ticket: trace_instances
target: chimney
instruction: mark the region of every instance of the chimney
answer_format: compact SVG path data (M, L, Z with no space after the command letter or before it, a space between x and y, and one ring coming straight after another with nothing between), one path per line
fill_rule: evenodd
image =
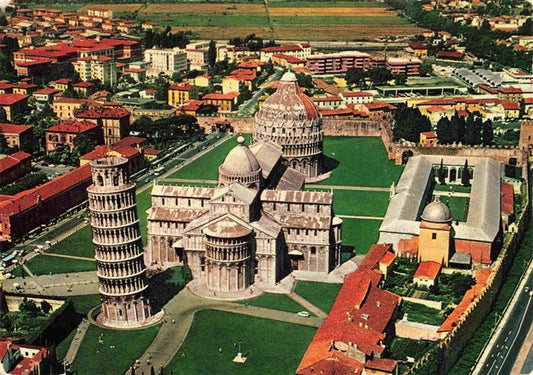
M381 307L381 302L380 301L376 301L376 304L378 308Z

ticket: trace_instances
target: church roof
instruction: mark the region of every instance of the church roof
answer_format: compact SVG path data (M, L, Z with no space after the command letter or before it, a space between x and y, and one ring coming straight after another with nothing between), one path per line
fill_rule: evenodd
M271 172L278 162L282 155L282 150L280 146L275 143L271 141L259 141L249 146L249 150L253 152L257 159L262 170L263 178L267 180Z
M226 214L219 218L214 220L207 226L203 228L204 233L209 236L223 238L230 238L243 237L248 235L252 233L252 229L241 220L237 218L230 214Z
M228 153L223 163L220 167L222 169L228 174L233 175L245 175L259 171L260 165L255 155L244 143L244 137L240 136L237 140L238 144Z
M439 197L437 195L434 201L430 203L425 207L423 212L421 216L422 220L429 222L436 223L448 223L452 220L452 216L450 211L447 205L440 201Z
M212 199L214 200L224 195L228 194L232 195L239 200L247 204L252 204L256 198L258 191L253 189L249 189L238 183L235 183L228 186L217 188L215 190Z

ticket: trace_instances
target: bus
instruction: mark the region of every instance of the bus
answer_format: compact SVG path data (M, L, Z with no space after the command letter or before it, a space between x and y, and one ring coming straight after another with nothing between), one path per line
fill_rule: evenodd
M163 166L161 166L155 169L153 174L156 176L160 176L161 175L165 172L165 167Z
M12 253L12 254L5 256L7 257L2 258L1 262L3 267L7 267L11 265L15 259L16 258L16 254Z

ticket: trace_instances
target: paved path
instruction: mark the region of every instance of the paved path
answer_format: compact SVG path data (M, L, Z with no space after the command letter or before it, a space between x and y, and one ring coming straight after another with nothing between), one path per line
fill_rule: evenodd
M90 324L88 320L84 319L77 328L76 333L73 338L71 342L68 350L66 356L65 354L64 362L69 364L73 363L73 362L82 343L85 335Z
M443 196L462 197L470 197L470 193L462 192L456 192L442 191L434 190L433 193L433 195Z
M154 340L139 359L140 366L135 372L149 374L152 365L156 369L167 365L177 353L187 336L193 321L194 315L198 310L211 309L282 321L291 323L317 327L322 323L323 319L316 317L310 317L308 318L300 317L293 313L236 303L206 299L196 296L187 288L185 288L168 302L164 307L165 313L165 317L161 327Z
M384 219L384 217L367 216L353 215L340 215L340 214L336 216L338 216L341 218L361 219L370 220L380 220L380 221Z
M89 261L93 261L94 263L95 259L94 258L90 258L77 256L63 254L49 253L44 253L41 255L45 256L56 257L72 259L79 260Z
M306 299L299 295L295 293L291 293L287 296L292 299L296 302L303 306L317 316L324 319L327 317L327 313L326 313L322 310L314 305Z
M519 353L516 361L511 371L511 375L525 374L529 374L533 373L533 323L529 329L527 336L523 345Z

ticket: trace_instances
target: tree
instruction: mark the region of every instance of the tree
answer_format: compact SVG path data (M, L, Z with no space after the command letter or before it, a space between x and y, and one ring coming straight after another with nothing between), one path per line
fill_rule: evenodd
M407 79L406 75L400 74L395 76L394 75L395 85L405 85L407 81Z
M7 114L3 107L0 107L0 123L6 123L7 121Z
M429 120L426 116L423 116L417 108L410 108L403 105L398 107L395 117L396 123L393 130L394 140L405 139L412 142L419 142L421 132L431 131L431 124Z
M482 130L483 145L492 145L494 140L494 137L492 125L492 121L489 118L487 121L483 122L483 132Z
M308 88L314 88L314 84L311 76L307 74L303 73L297 73L296 76L298 81L298 85L301 87Z
M443 159L441 159L440 165L438 171L438 179L440 184L443 185L445 184L444 170Z
M482 144L482 143L483 121L482 121L481 117L476 117L476 118L474 122L474 145L478 145Z
M0 133L0 154L5 154L9 153L9 147L7 143L6 139L3 133Z
M346 72L345 77L346 83L349 85L354 85L361 86L365 79L365 73L362 69L348 68Z
M464 186L468 186L470 185L469 170L468 161L469 160L465 159L465 163L463 169L461 179L461 184Z
M431 64L426 62L422 63L421 64L419 70L420 76L425 77L433 74L433 69Z
M450 121L446 116L442 116L437 123L436 128L438 142L441 144L448 144L453 143L454 137L453 139L453 134Z
M8 22L6 17L3 13L1 16L0 14L0 26L8 26Z
M475 143L475 130L474 119L473 115L470 114L467 119L466 122L465 132L464 139L464 143L468 145L474 145Z
M213 67L216 62L217 55L216 44L214 40L211 40L209 44L209 46L207 56L207 60L209 67Z
M78 134L74 140L74 151L75 151L80 155L82 155L86 154L91 151L98 145L98 141L95 139L85 134Z

